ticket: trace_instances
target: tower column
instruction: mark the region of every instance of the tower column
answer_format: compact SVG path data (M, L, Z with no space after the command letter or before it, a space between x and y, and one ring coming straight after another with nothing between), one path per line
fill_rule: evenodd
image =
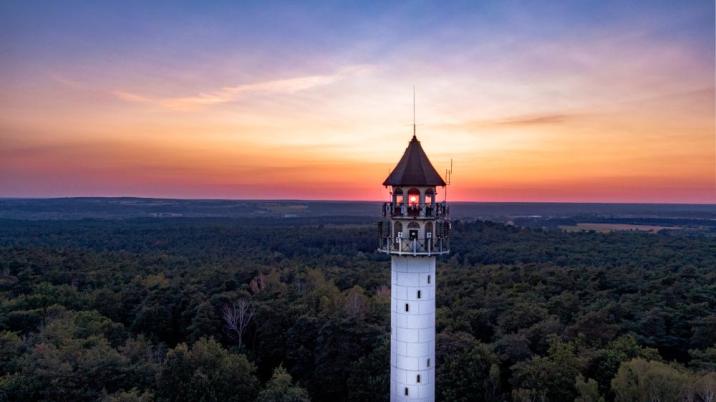
M392 210L379 225L378 251L391 255L391 377L390 396L391 402L435 402L435 338L436 256L449 254L448 231L450 223L446 208L437 209L434 196L437 187L445 187L446 183L432 165L414 134L400 161L382 184L391 187L392 202L388 206ZM426 197L429 193L431 201L429 214L425 211ZM390 230L384 231L385 226L390 224Z
M393 256L391 261L391 402L413 401L426 402L433 402L435 398L435 273L436 261L435 257Z

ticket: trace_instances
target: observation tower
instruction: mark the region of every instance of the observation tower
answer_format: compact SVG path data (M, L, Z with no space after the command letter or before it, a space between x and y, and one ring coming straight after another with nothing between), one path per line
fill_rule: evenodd
M446 183L432 165L416 136L414 124L414 134L400 161L382 185L391 187L391 200L383 204L383 220L378 223L380 235L378 251L391 255L391 402L408 401L433 402L435 398L435 310L436 256L449 254L448 238L450 227L448 206L445 201L437 202L437 188L445 189Z

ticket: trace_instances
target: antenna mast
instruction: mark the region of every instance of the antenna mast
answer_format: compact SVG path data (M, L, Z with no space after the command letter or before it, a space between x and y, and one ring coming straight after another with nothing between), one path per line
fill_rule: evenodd
M448 187L451 183L451 178L453 170L453 160L451 157L450 164L450 168L446 170L446 184L444 192L444 199L446 202L447 198L447 189Z
M416 122L415 103L415 86L413 86L413 132L415 138L416 136Z

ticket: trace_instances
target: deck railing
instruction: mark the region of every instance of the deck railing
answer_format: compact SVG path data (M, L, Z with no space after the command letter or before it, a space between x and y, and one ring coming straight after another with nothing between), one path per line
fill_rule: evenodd
M430 219L447 217L449 213L449 208L445 202L432 204L414 205L410 205L403 203L397 203L387 202L383 204L383 217L403 217L424 218L428 218Z
M394 238L388 237L384 237L379 240L378 251L389 254L406 255L418 255L425 256L449 254L449 240L445 237L441 237L434 239L411 239L399 237Z

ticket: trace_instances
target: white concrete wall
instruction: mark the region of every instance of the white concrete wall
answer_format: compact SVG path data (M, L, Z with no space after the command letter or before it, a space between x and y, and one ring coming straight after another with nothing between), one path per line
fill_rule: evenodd
M433 402L435 398L434 368L435 364L435 257L416 257L392 256L391 265L391 402L408 401ZM409 304L409 312L405 311L405 304ZM421 298L417 297L417 291L421 291ZM416 381L420 374L420 384ZM409 394L405 395L406 386Z

